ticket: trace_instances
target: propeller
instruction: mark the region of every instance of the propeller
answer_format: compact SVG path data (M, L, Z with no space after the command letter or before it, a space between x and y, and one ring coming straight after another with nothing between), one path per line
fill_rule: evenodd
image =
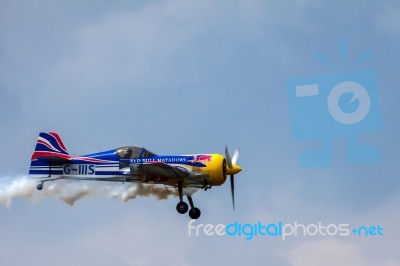
M241 171L241 168L237 165L236 164L238 160L239 156L239 150L240 149L236 148L232 157L229 154L227 146L225 148L225 156L227 164L227 168L226 171L229 175L230 173L231 194L232 198L232 204L234 211L235 209L235 202L234 183L234 174L235 174Z
M235 210L235 204L234 189L234 175L230 175L230 179L231 189L232 202L233 210Z

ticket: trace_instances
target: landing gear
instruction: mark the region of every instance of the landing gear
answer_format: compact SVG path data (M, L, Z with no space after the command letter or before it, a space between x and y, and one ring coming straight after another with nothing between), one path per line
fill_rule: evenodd
M182 201L183 202L179 202L176 207L176 208L178 212L178 213L183 214L184 214L188 211L189 207L188 209L188 205L187 203Z
M178 188L179 198L180 202L177 204L176 208L178 212L178 213L183 214L187 212L189 208L187 203L183 201L183 191L182 193L183 187L183 181L178 181ZM200 217L201 213L201 212L198 208L194 207L193 201L191 196L188 195L187 198L189 202L190 208L189 213L189 217L192 219L197 219Z
M191 208L189 212L189 217L192 219L198 219L200 217L201 213L201 212L198 208L194 207L196 208Z
M37 190L42 190L43 188L43 183L39 183L37 186Z
M58 177L56 178L52 178L40 179L42 180L38 181L37 188L36 186L37 190L42 190L44 186L44 183L49 181L53 181L63 179L70 179L68 178L62 177Z
M191 208L189 212L189 217L192 219L198 219L200 217L201 213L199 209L195 207L194 206L193 201L191 196L187 196L189 203Z
M188 204L183 201L183 191L182 193L183 187L183 181L181 180L179 181L178 182L178 188L179 198L180 202L178 203L176 207L177 211L181 214L185 214L188 210Z

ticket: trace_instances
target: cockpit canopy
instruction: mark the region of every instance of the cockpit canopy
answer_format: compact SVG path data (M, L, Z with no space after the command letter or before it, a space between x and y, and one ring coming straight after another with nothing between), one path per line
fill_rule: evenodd
M116 153L119 158L122 159L127 159L146 158L150 158L155 156L157 155L153 153L144 148L140 147L130 146L124 146L126 147L121 147L116 149Z

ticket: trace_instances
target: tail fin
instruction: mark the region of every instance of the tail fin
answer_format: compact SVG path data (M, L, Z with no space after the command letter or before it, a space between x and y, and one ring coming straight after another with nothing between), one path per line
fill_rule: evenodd
M66 148L58 134L54 132L41 132L39 135L34 153L32 155L30 169L29 174L47 174L50 176L53 174L62 174L59 168L63 164L71 160L71 157L67 151Z
M32 156L32 160L39 159L37 158L44 157L57 157L69 160L71 158L66 149L60 137L57 133L53 132L41 132L39 135L36 146L35 150Z

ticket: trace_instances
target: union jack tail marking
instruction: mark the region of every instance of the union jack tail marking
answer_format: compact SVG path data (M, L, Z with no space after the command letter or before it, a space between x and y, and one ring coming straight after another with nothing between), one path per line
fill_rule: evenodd
M60 137L57 133L53 132L41 132L39 135L36 146L35 150L32 156L32 161L38 159L38 157L59 157L65 159L71 159L71 158L67 151L65 146L62 141Z

